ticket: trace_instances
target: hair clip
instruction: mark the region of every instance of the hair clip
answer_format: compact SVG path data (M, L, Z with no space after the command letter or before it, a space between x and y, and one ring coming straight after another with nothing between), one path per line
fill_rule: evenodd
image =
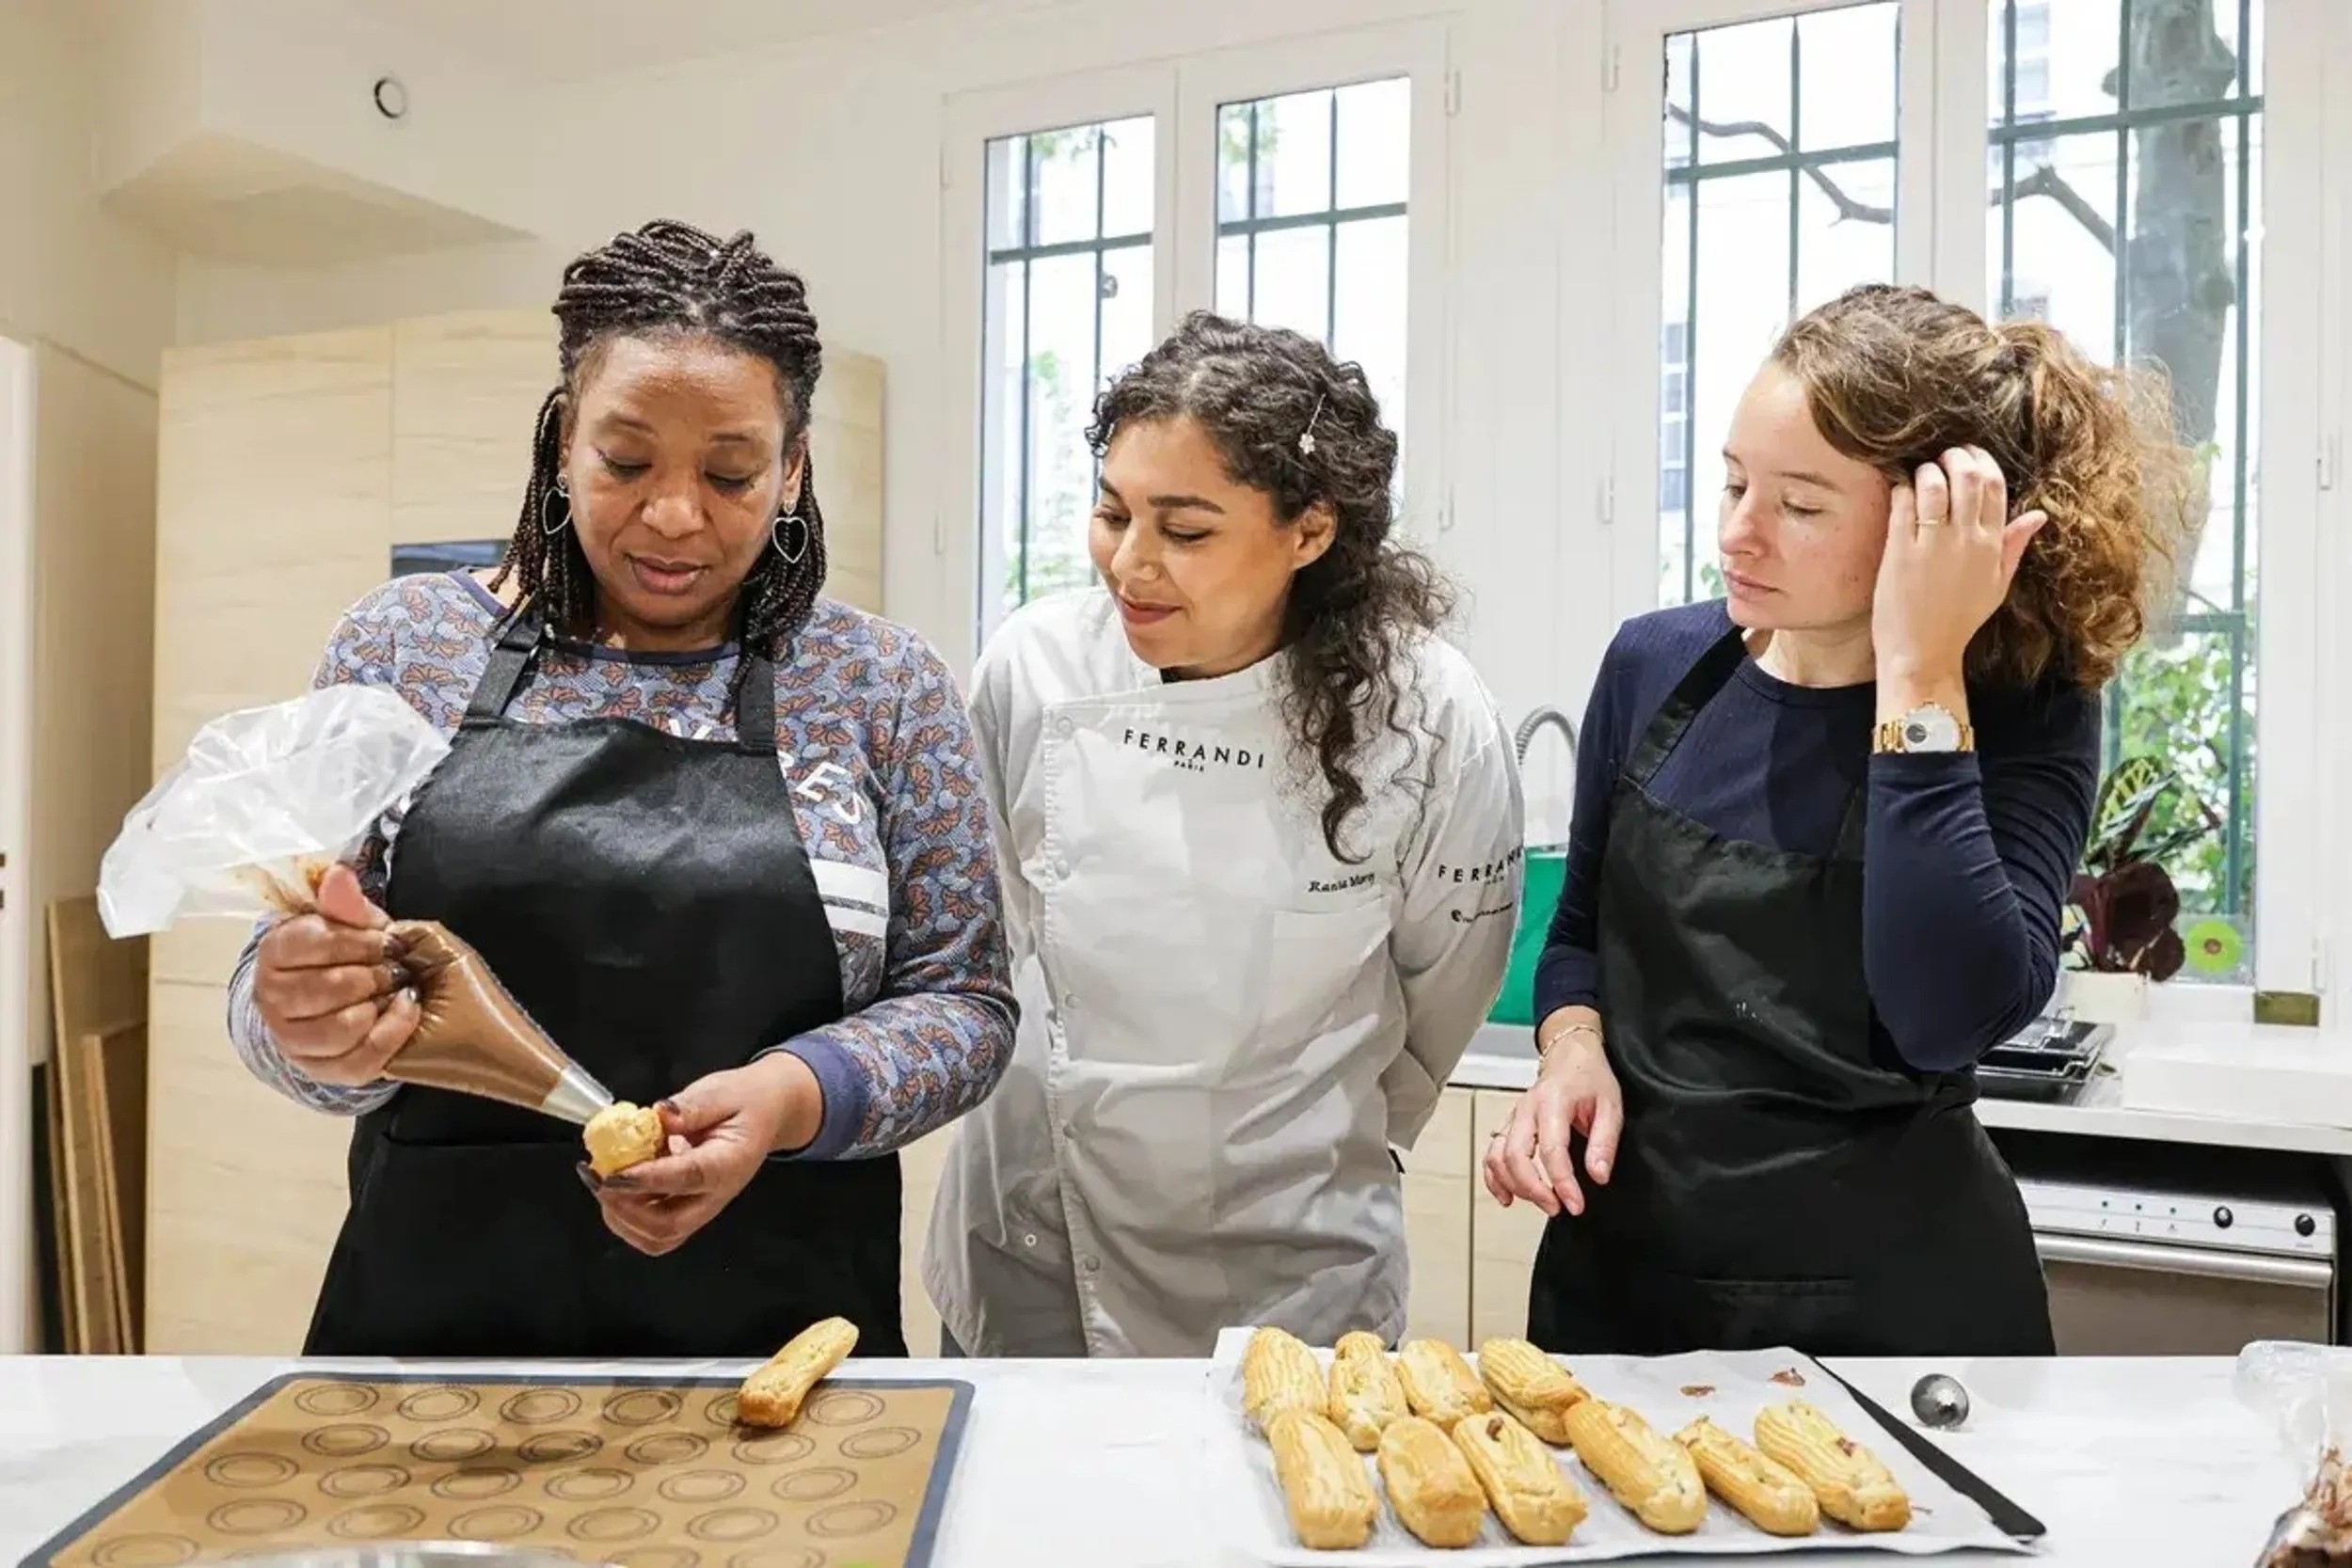
M1311 456L1317 449L1312 431L1324 403L1324 396L1319 394L1309 421L1296 442L1298 450L1303 456Z

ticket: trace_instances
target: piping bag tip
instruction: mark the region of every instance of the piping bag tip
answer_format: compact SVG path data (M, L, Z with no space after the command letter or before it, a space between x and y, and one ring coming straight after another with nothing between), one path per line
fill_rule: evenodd
M545 1114L582 1127L597 1114L612 1105L613 1098L606 1088L576 1063L566 1061L556 1082L539 1107Z

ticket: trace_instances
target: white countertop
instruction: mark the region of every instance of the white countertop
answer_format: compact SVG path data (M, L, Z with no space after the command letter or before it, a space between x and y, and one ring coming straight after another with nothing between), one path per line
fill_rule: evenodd
M2201 1059L2210 1084L2235 1070L2309 1070L2312 1057L2327 1058L2341 1039L2346 1093L2352 1093L2352 1041L2330 1032L2232 1022L2139 1024L2119 1029L2106 1053L2101 1068L2071 1104L2045 1103L1984 1096L1975 1111L1985 1126L2093 1137L2108 1137L2352 1157L2352 1128L2293 1119L2276 1113L2204 1115L2135 1108L2126 1101L2122 1069L2137 1049L2173 1063ZM1454 1087L1518 1091L1532 1084L1535 1064L1527 1030L1515 1026L1486 1025L1448 1082ZM2310 1096L2285 1103L2313 1103Z
M1968 1426L1935 1439L2049 1528L2037 1560L2065 1568L2225 1568L2252 1562L2276 1516L2295 1499L2295 1473L2264 1423L2233 1398L2229 1360L1966 1360L1830 1363L1888 1410L1907 1411L1909 1386L1929 1370L1955 1374L1973 1396ZM976 1386L969 1425L933 1561L941 1568L1021 1568L1082 1561L1091 1568L1189 1568L1239 1561L1220 1552L1219 1500L1198 1477L1206 1438L1205 1362L950 1362L850 1363L841 1376L962 1378ZM294 1362L223 1358L87 1358L0 1357L0 1563L12 1565L206 1421ZM1775 1564L2010 1563L2017 1559L1971 1553L1919 1560L1820 1552L1772 1557ZM628 1369L739 1375L746 1368L704 1363Z

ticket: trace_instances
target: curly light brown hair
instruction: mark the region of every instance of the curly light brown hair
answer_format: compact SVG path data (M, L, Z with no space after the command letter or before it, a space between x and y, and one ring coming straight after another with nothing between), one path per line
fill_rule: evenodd
M1816 425L1836 449L1900 483L1953 446L1976 446L1991 455L2003 473L2011 515L2040 508L2049 519L2027 546L2005 600L1971 641L1965 669L1971 678L2024 686L2053 677L2092 689L2104 687L2148 628L2150 609L2169 594L2171 570L2190 515L2192 464L2171 429L2169 383L2154 370L2097 365L2046 323L2026 320L1994 324L1919 287L1872 284L1855 288L1796 321L1777 342L1771 359L1798 379Z

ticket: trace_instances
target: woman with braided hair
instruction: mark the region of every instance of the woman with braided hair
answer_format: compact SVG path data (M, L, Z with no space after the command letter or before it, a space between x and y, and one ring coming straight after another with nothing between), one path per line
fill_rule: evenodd
M1024 609L991 641L973 677L974 721L1003 863L1021 1026L1013 1063L999 1092L961 1128L934 1206L924 1275L953 1349L987 1355L1205 1355L1224 1324L1274 1323L1323 1345L1359 1328L1394 1341L1406 1323L1407 1282L1398 1162L1499 992L1518 903L1522 806L1512 747L1491 698L1464 657L1436 635L1445 603L1429 565L1391 536L1396 447L1361 373L1299 334L1197 315L1106 391L1091 432L1102 475L1089 542L1100 586Z
M349 1212L327 1270L306 1352L412 1356L763 1357L818 1318L856 1323L861 1354L901 1354L898 1148L984 1101L1009 1056L1013 1018L989 826L964 710L943 663L910 632L820 596L826 553L807 441L821 347L801 282L753 245L659 221L588 252L567 267L557 300L561 377L540 410L520 517L498 572L399 578L358 603L331 638L317 681L387 685L453 737L448 760L320 890L320 911L258 932L231 984L230 1032L253 1071L308 1106L355 1117ZM385 1081L382 1069L418 1024L418 1004L386 918L437 919L474 947L523 1010L621 1099L661 1108L664 1154L602 1181L580 1163L576 1129L489 1100Z

